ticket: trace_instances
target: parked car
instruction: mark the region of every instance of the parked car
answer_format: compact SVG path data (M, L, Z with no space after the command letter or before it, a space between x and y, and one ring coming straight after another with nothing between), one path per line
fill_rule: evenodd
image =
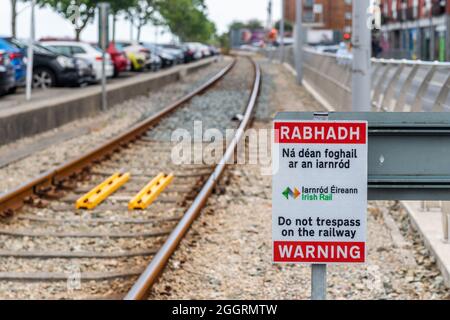
M190 48L189 45L185 44L179 47L183 50L184 56L184 63L188 63L197 60L195 57L195 51Z
M220 54L220 50L214 46L210 45L211 46L208 46L210 51L213 56L218 55Z
M91 63L93 68L95 72L95 81L100 81L102 76L102 50L97 47L91 45L87 43L72 41L44 41L40 43L46 47L52 50L57 52L62 55L69 56L86 59ZM109 54L107 52L106 57L106 63L105 67L106 77L111 78L114 74L114 66L112 62Z
M202 58L203 56L201 49L201 48L198 43L194 43L190 42L191 43L185 43L185 45L187 48L189 52L189 61L198 60Z
M203 44L199 44L199 45L201 49L200 49L202 53L202 56L203 58L210 57L212 54L208 46L207 46Z
M10 91L14 91L17 87L25 85L26 75L26 65L25 61L24 56L19 48L9 41L10 38L2 37L0 40L0 50L4 50L8 55L11 63L14 69L15 77L15 86Z
M161 69L162 67L162 61L160 57L158 55L151 53L150 66L150 70L153 71L157 71Z
M120 41L121 42L116 42L116 46L119 50L123 50L130 61L131 65L131 70L136 71L141 71L145 69L151 69L151 53L148 49L143 46L139 44L135 43Z
M162 62L162 67L164 68L172 66L176 63L176 58L170 53L158 45L152 43L146 42L141 42L140 44L149 50L154 54L158 55L161 58Z
M120 73L125 71L130 70L131 66L130 61L126 56L126 54L124 50L119 50L117 46L116 46L114 42L111 42L108 47L107 51L111 57L114 67L114 77L117 77Z
M340 49L339 45L319 45L314 47L314 49L319 53L329 53L336 54L339 49Z
M9 53L3 50L0 50L0 95L2 95L6 93L11 92L12 88L15 88L16 84L15 79L15 71L14 67L11 62L9 57Z
M164 44L160 46L164 49L164 50L170 54L175 57L175 64L181 64L185 62L185 54L184 49L180 46L175 45L171 44Z
M80 86L85 84L90 79L91 75L81 76L78 67L81 66L81 62L77 62L77 59L60 54L36 43L33 46L33 79L32 84L34 88L47 88L57 86ZM20 49L25 56L27 53L28 44L17 39L11 38L11 41Z

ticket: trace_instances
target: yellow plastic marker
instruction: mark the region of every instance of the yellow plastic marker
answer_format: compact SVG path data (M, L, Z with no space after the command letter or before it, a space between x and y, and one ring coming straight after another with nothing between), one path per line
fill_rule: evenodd
M154 202L160 193L170 184L174 177L173 174L168 174L160 173L143 188L134 198L130 201L128 206L129 210L142 209L146 209L150 204Z
M76 201L76 209L93 209L96 207L109 196L117 190L128 181L130 177L130 173L122 173L118 172L113 175L96 187Z

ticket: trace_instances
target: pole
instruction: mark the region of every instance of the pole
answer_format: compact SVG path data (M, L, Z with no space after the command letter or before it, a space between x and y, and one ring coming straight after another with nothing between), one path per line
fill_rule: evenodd
M370 77L371 61L371 31L367 25L367 14L370 4L370 0L360 0L356 1L353 1L353 31L352 44L353 50L352 73L352 110L357 112L370 111L371 109L371 81Z
M450 3L448 2L447 1L446 8L446 31L446 61L450 61Z
M107 103L106 80L106 52L108 44L108 23L107 24L108 15L109 3L99 3L100 15L100 28L99 28L101 39L100 37L100 41L102 52L102 76L101 80L102 90L102 110L105 111L107 110Z
M311 300L326 300L326 296L327 266L326 264L313 264L311 267Z
M285 26L285 0L282 0L281 3L282 9L281 13L280 26L280 62L283 63L284 63L285 53L284 36Z
M130 19L130 42L133 42L133 30L134 18L131 14L129 15Z
M429 53L430 61L434 61L435 59L435 33L433 23L432 7L432 3L430 1L429 4L429 32L430 38L429 49Z
M327 264L311 264L311 300L326 300L327 276ZM329 112L315 112L313 119L317 121L327 121L329 118Z
M269 32L272 28L272 0L270 0L268 1L267 14L267 22L266 27Z
M35 36L35 8L36 0L32 0L31 7L31 13L30 34L28 43L27 54L27 58L26 81L26 100L31 100L32 89L33 67L33 48Z
M304 32L302 26L302 18L303 0L296 0L296 14L295 37L295 62L297 77L297 83L301 86L303 79L303 54Z

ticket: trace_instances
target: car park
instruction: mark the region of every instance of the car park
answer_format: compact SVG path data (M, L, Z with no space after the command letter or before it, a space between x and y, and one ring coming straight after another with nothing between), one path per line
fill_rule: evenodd
M15 86L10 90L13 91L18 87L25 85L26 73L26 67L25 58L21 50L15 45L11 43L10 38L2 37L0 40L0 50L4 50L5 53L8 54L11 63L14 69L15 79Z
M95 72L95 81L97 82L101 80L102 74L102 59L103 61L102 51L100 48L93 46L87 43L72 41L42 41L42 45L49 48L54 51L55 51L62 55L69 56L86 59L91 63L93 68ZM106 53L105 70L107 78L113 77L114 73L114 66L108 53Z
M2 95L6 93L11 92L11 89L15 87L16 84L15 79L15 72L14 67L11 62L9 57L9 53L3 50L0 50L0 95Z

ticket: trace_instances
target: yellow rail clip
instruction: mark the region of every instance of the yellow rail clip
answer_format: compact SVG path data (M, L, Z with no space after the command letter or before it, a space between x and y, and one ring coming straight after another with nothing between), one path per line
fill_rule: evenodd
M93 209L96 207L109 196L117 190L128 181L130 177L130 173L119 173L114 174L82 197L76 201L76 209Z
M142 209L146 209L150 204L154 202L160 193L170 184L174 177L173 174L168 174L160 173L143 188L134 198L130 201L128 206L129 210Z

